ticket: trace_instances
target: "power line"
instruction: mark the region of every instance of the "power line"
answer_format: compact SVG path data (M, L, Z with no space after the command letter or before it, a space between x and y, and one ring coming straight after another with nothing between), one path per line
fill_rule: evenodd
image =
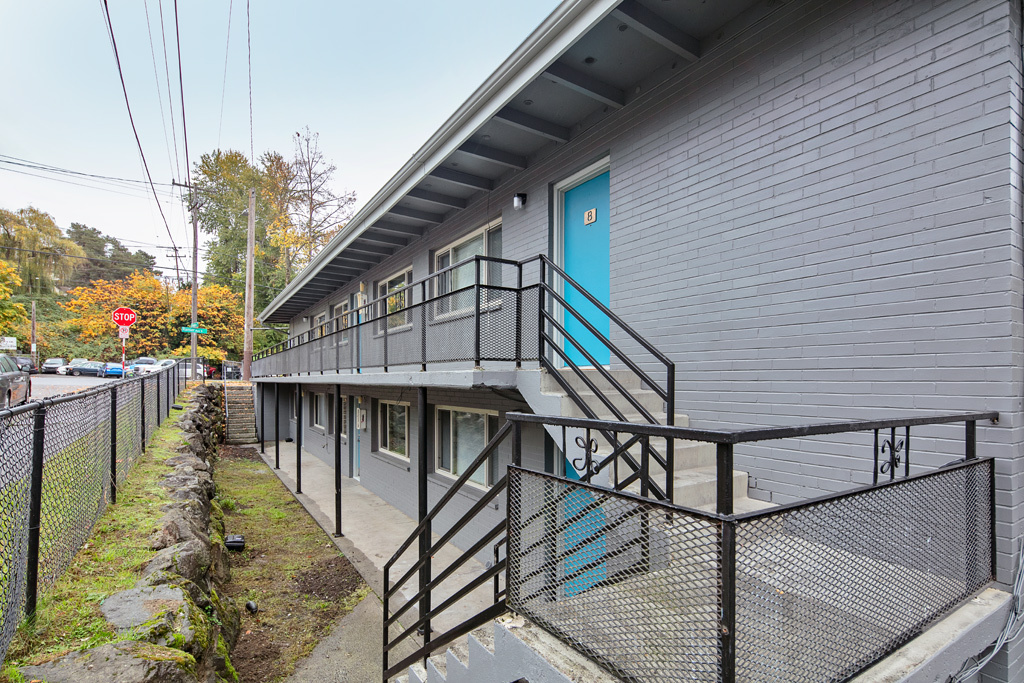
M218 149L220 148L226 90L226 80L228 68L228 62L230 42L230 34L233 5L233 0L229 1L229 12L227 26L227 34L224 71L222 86L222 95L220 111L220 116L218 128Z
M131 179L77 171L8 155L0 154L0 163L2 163L67 175L73 175L92 179L109 181L123 183L133 183L143 185L150 184L145 180ZM170 183L154 183L157 185L170 186Z
M170 229L152 179L133 117L119 57L107 0L101 0L105 16L110 39L113 50L123 92L130 121L145 172L147 177L170 240L174 244L173 236Z
M160 19L162 48L165 65L165 77L167 85L167 90L172 136L174 144L175 166L176 173L180 176L181 173L176 136L176 128L174 119L173 102L171 94L171 87L167 54L166 29L165 31L162 9L162 0L158 0L158 7Z
M4 171L53 181L85 188L95 190L114 193L138 199L148 199L149 194L141 195L127 192L123 192L113 189L80 183L65 179L46 176L10 168L6 168L0 167L0 171Z
M144 8L147 25L147 31L151 52L155 83L157 88L157 102L161 102L162 96L161 85L159 79L157 63L155 55L155 48L152 35L150 17L148 11L148 0L144 0ZM172 163L170 148L170 143L168 138L166 118L162 106L160 106L161 121L165 140L165 147L167 152L168 164ZM177 171L176 167L172 171L172 175Z
M187 134L187 130L183 84L179 20L177 0L174 0L175 28L175 32L179 78L179 83L181 106L183 133L183 143L186 162L186 180L191 177L191 167L188 149Z

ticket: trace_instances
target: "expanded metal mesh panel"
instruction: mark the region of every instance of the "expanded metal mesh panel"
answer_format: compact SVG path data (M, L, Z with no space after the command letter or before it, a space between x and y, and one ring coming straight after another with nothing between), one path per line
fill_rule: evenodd
M141 384L137 382L130 382L117 386L117 421L116 425L117 435L117 482L119 486L123 483L128 473L143 452L141 424Z
M539 331L538 312L540 287L535 285L524 289L520 292L521 306L521 318L518 332L521 338L521 348L522 360L538 360Z
M110 430L110 397L108 391L98 394L47 406L45 420L43 480L41 511L39 577L41 587L52 585L67 567L80 546L87 539L93 525L105 507L109 468Z
M716 681L721 671L718 629L720 606L720 523L680 510L551 476L510 468L508 555L508 605L630 681Z
M517 358L518 320L521 314L519 307L520 292L512 289L500 289L492 287L482 287L480 294L482 304L480 322L481 354L482 359L497 361L513 361Z
M938 617L991 580L991 461L980 461L975 464L844 497L739 522L736 531L736 650L738 679L753 681L841 681L907 641Z
M426 339L427 362L470 361L475 359L476 349L475 307L472 290L464 290L438 297L427 304L428 310L427 341Z
M25 592L25 576L27 564L28 529L34 410L19 414L0 417L0 514L0 610L0 653L5 653L14 635L20 619Z

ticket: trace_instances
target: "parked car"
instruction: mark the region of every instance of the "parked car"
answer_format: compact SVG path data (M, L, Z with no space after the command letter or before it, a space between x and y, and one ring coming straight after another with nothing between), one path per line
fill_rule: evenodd
M20 369L31 374L39 373L37 367L31 357L14 357L16 363Z
M65 375L72 374L71 372L72 368L91 362L88 358L77 358L76 359L72 359L70 363L63 365L57 369L57 373Z
M75 376L86 375L90 375L100 377L104 375L107 364L99 361L88 361L75 365L69 365L66 374Z
M57 373L58 369L66 364L65 358L55 357L53 358L49 358L45 360L41 368L41 372L44 374L50 374Z
M105 364L104 371L102 376L106 377L110 376L115 377L120 377L124 375L123 371L122 364L118 362L109 362Z
M200 361L197 361L201 375L208 379L213 378L217 370L216 366L209 364L204 364ZM184 359L185 369L185 375L186 379L191 379L191 363L190 359Z
M0 402L0 407L5 408L27 402L29 400L30 388L29 374L19 369L13 357L5 354L0 354Z
M139 374L145 374L157 372L171 365L173 365L178 361L171 359L166 359L150 364L143 364L138 366L138 370Z
M133 374L143 374L149 370L143 371L143 367L157 364L156 358L146 357L139 357L130 362L127 369Z

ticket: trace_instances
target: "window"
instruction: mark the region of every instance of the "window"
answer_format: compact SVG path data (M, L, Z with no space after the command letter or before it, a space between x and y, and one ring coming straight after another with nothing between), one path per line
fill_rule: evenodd
M442 296L476 284L476 267L472 259L478 255L501 258L502 254L501 223L496 221L457 242L435 252L435 272L439 271L467 260L471 261L440 275L435 280L435 296ZM437 301L436 314L442 314L469 308L473 306L473 291L464 291ZM481 275L482 283L501 287L501 264L484 262L481 266Z
M334 306L333 312L333 316L336 329L341 329L341 335L340 340L344 342L348 341L348 328L350 327L349 316L349 302L344 302Z
M323 428L325 424L325 416L324 405L325 399L324 394L318 393L314 393L310 395L311 410L310 411L311 417L310 417L312 426Z
M314 317L311 324L310 339L315 339L323 335L322 325L326 322L326 313L324 313Z
M378 304L377 317L386 320L386 325L389 330L409 324L408 312L405 307L411 302L407 299L407 293L405 289L412 281L412 270L408 269L377 283L377 298L382 299ZM377 332L384 332L383 322L378 322Z
M341 436L348 437L348 412L349 404L347 396L341 396L341 423L339 432Z
M292 418L297 420L298 414L298 405L301 398L301 394L298 388L296 387L293 392L292 409Z
M408 423L408 406L401 404L382 401L379 404L378 418L379 428L379 450L406 458L408 457L407 443Z
M438 407L436 411L436 433L435 470L457 477L464 473L498 430L498 418L497 413L445 407ZM488 462L470 477L470 481L483 486L491 486L498 478L498 460L496 455L489 458Z

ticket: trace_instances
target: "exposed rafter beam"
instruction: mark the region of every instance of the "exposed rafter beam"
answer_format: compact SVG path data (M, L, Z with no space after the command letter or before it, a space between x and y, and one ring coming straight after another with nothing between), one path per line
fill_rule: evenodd
M440 224L444 219L443 215L431 213L429 212L396 205L389 210L388 213L395 215L436 224Z
M468 155L514 169L519 170L524 170L527 166L527 159L522 156L470 141L459 147L458 151L464 154Z
M625 105L625 94L620 90L602 81L559 62L555 62L545 71L545 76L566 87L609 106L619 109Z
M457 184L477 190L482 190L489 191L493 189L493 182L489 179L463 172L448 168L440 167L432 171L430 175L436 178Z
M567 142L569 138L569 130L564 127L525 113L507 107L495 114L494 120L505 124L557 142Z
M338 265L327 265L320 272L332 275L357 275L365 271L363 270L365 269Z
M359 244L358 241L355 241L347 247L339 256L343 258L350 252L354 252L384 256L389 256L393 253L393 249L388 247L364 244Z
M383 257L379 257L370 255L357 254L351 254L347 248L345 252L334 259L332 263L341 265L348 264L358 266L366 267L375 265L381 261Z
M408 191L408 197L432 203L446 208L465 209L467 204L465 200L460 198L454 197L417 188Z
M362 242L389 245L399 248L406 246L410 241L404 238L390 235L382 234L370 230L362 234L356 241L357 243Z
M423 235L423 228L395 223L388 221L378 221L372 227L372 229L390 233L409 236L415 239Z
M696 38L686 33L634 0L625 0L611 13L614 17L651 40L689 61L696 61L700 55L700 43Z

